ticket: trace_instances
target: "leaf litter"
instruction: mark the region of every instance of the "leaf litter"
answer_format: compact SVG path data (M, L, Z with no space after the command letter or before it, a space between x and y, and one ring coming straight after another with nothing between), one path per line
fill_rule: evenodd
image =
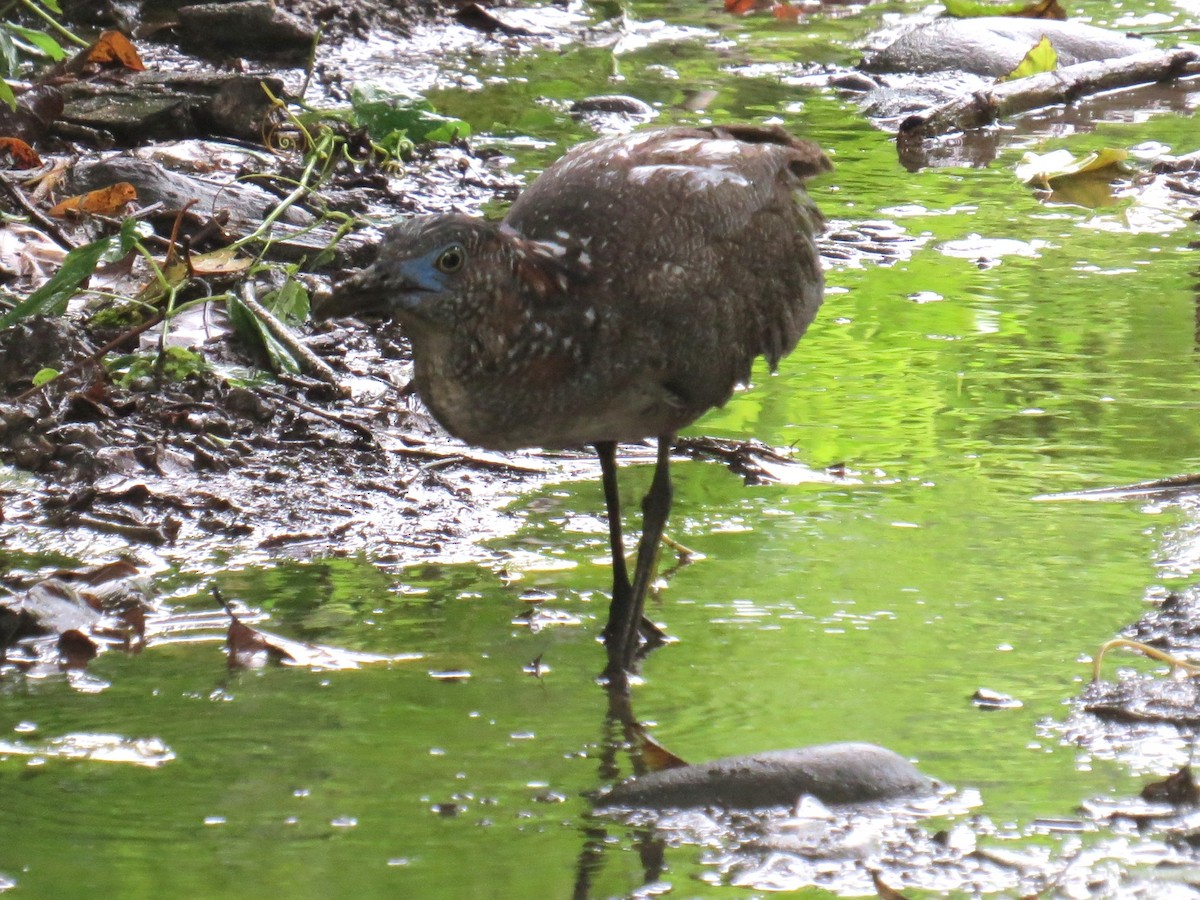
M261 668L270 665L296 666L322 672L355 669L366 665L395 663L423 658L419 653L382 655L299 641L260 629L246 622L263 616L252 609L239 615L214 586L212 592L223 613L183 611L164 605L152 597L148 576L136 563L125 558L106 565L74 570L61 570L24 584L13 584L0 602L0 680L20 675L33 680L64 676L74 688L88 693L106 689L108 683L86 672L93 660L113 649L133 655L162 644L224 641L229 669ZM217 628L225 624L223 635Z

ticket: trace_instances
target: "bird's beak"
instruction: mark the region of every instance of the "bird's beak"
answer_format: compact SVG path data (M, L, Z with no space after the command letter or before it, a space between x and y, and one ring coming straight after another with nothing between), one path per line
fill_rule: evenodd
M388 297L395 292L387 290L373 267L367 267L334 284L330 293L315 297L312 309L313 317L319 319L347 316L372 318L388 316L394 311Z

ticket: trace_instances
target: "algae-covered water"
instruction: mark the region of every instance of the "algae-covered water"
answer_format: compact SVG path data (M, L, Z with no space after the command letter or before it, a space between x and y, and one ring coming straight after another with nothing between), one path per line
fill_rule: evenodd
M772 64L799 59L852 63L859 40L900 4L846 17L736 19L691 2L635 5L634 16L708 29L616 56L607 48L456 60L473 86L438 89L432 99L533 172L590 132L554 102L618 90L662 106L658 122L771 118L827 147L837 171L812 183L811 194L840 228L883 219L904 229L896 262L832 266L825 308L797 352L690 432L788 446L812 470L845 467L846 480L750 487L715 462L678 462L671 535L705 557L670 574L651 611L677 641L651 655L632 702L657 739L688 761L838 740L869 740L895 749L947 784L980 791L984 815L1018 829L1035 818L1070 816L1083 797L1136 794L1143 774L1061 742L1052 728L1091 673L1083 661L1141 611L1146 592L1191 576L1169 540L1187 523L1178 508L1033 500L1040 494L1143 480L1200 469L1195 226L1131 199L1100 211L1042 203L1011 174L1025 149L1134 147L1154 142L1178 154L1200 149L1200 135L1186 99L1173 112L1117 111L1088 132L1046 121L1009 138L988 168L903 169L890 136L865 121L847 96L791 84ZM512 536L490 544L496 565L377 566L369 557L233 562L215 578L225 593L270 612L272 630L292 637L387 654L422 652L421 660L325 674L292 667L229 675L213 644L179 643L136 656L107 653L90 670L112 686L92 694L55 679L0 684L0 742L100 732L161 740L175 757L158 768L22 756L0 758L3 804L0 870L27 897L545 897L630 895L647 879L637 833L610 825L599 839L586 794L629 772L601 770L607 698L593 681L604 660L596 639L607 605L606 534L598 485L580 480L521 495L506 510L520 521ZM668 847L656 887L675 896L745 896L744 889L716 884L700 847ZM194 572L163 573L156 586L182 603L206 600ZM631 527L651 470L635 465L621 472ZM979 687L1013 695L1021 709L983 712L970 702ZM675 108L687 88L717 91L704 114ZM531 590L555 616L540 629L522 623ZM1157 3L1155 23L1196 24L1169 4Z

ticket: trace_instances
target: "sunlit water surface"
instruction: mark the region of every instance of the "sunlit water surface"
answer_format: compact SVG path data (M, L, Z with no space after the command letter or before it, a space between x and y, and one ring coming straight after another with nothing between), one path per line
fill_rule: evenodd
M826 307L795 355L691 431L787 446L811 469L845 465L850 482L749 488L715 462L679 462L671 535L705 557L670 574L651 611L677 641L649 659L633 707L659 740L689 761L849 738L895 748L947 784L980 790L986 816L1018 827L1038 816L1068 816L1085 796L1134 794L1141 782L1117 763L1090 758L1038 725L1063 719L1097 646L1139 615L1152 586L1189 577L1183 513L1127 503L1034 502L1035 495L1158 477L1200 468L1194 229L1169 218L1154 229L1131 203L1100 212L1042 205L1010 173L1024 147L1088 149L1158 141L1178 153L1196 150L1195 123L1177 115L1142 116L1073 138L1018 137L988 169L902 170L891 141L837 96L729 72L729 66L801 57L845 63L881 13L792 27L769 19L730 20L681 2L640 9L640 16L723 30L731 45L704 37L620 56L595 50L487 62L472 92L441 90L434 99L536 170L588 132L548 101L621 90L664 105L660 123L697 119L671 107L688 87L717 90L712 119L774 117L830 149L838 170L811 187L828 216L844 222L889 218L913 237L911 257L889 266L833 267ZM93 668L112 687L89 695L56 680L3 684L3 738L36 742L87 732L160 739L176 756L158 768L16 755L0 761L4 806L0 869L29 897L249 896L282 889L291 897L566 897L576 887L584 844L597 837L585 794L629 772L599 771L606 700L595 684L609 577L599 487L579 481L521 497L509 512L523 521L515 536L495 546L497 567L433 566L381 572L368 558L290 561L225 571L217 580L226 594L268 611L277 633L380 653L424 652L423 660L331 674L289 668L228 675L216 643L184 644L129 657L107 653ZM588 889L594 897L627 894L644 880L631 834L611 825ZM668 849L666 879L677 896L741 896L739 888L710 886L696 847ZM205 587L184 571L159 578L160 590L206 605ZM969 700L983 686L1021 699L1019 710L981 712ZM626 468L621 485L631 512L650 478L647 467ZM522 625L534 588L558 624ZM523 136L561 142L517 153Z

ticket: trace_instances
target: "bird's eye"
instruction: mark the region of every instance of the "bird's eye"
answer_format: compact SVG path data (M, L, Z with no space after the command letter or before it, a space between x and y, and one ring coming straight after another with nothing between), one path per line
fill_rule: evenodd
M454 273L461 269L465 262L466 256L464 248L460 245L456 244L443 251L438 257L435 263L436 268L445 273Z

